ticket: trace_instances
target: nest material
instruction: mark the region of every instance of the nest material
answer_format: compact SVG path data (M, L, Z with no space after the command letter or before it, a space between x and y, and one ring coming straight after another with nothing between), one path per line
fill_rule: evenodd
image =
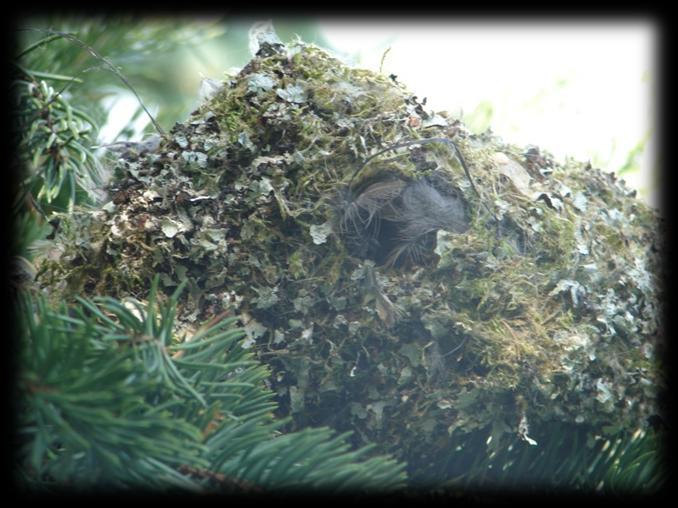
M355 439L374 442L412 463L431 464L446 458L458 436L491 435L493 444L527 438L527 432L548 432L554 421L585 427L591 436L639 427L647 418L658 413L657 392L665 381L656 359L662 355L660 234L657 214L637 200L614 176L574 161L558 165L544 150L511 146L488 134L473 136L445 113L427 112L417 98L391 78L347 67L317 48L299 43L291 48L269 47L163 140L157 152L117 162L110 202L101 210L65 218L56 239L57 249L39 265L39 281L57 299L80 293L143 297L157 272L168 292L184 279L190 281L176 320L187 329L226 310L239 315L249 337L243 346L253 347L272 368L271 386L278 394L282 412L293 416L293 426L325 424L355 431ZM379 157L354 181L355 169L372 154L409 138L453 137L473 170L473 178L493 214L487 214L455 155L431 142L406 156ZM432 257L426 267L406 263Z

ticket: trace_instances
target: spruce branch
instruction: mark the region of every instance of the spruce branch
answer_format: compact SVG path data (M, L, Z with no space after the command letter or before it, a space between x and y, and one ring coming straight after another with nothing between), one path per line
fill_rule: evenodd
M20 472L31 487L61 486L130 488L139 487L158 489L176 488L207 491L252 492L267 490L310 488L349 490L362 489L391 489L403 485L404 466L387 457L365 458L370 448L350 451L344 435L335 436L327 427L280 435L279 428L285 422L274 418L273 393L263 385L269 374L241 344L244 332L235 326L235 317L211 321L188 340L180 343L173 334L175 309L182 285L168 298L160 298L159 277L154 277L147 303L130 304L110 298L79 299L76 306L51 309L43 298L22 294L20 312L22 327L22 395Z

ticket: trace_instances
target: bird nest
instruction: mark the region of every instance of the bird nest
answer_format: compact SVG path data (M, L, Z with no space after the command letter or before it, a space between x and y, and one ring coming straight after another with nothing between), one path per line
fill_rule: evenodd
M59 249L42 262L40 281L58 299L82 292L143 299L156 272L168 292L184 280L189 284L178 309L178 336L223 311L239 316L248 336L242 347L252 348L271 369L270 386L278 395L281 413L292 416L290 428L322 424L353 431L356 442L372 441L414 464L441 464L465 436L478 435L492 447L548 441L555 423L585 429L588 437L636 429L658 412L657 395L664 378L656 360L663 346L661 315L660 231L657 214L642 203L614 176L573 160L557 164L546 151L505 144L491 134L473 135L447 113L430 111L395 78L348 67L311 44L264 45L256 57L162 141L157 151L119 159L114 165L109 202L98 211L83 211L63 220L55 241Z

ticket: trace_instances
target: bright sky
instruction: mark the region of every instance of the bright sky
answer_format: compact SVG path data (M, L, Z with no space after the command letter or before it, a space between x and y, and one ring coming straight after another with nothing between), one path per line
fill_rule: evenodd
M640 197L654 206L658 204L655 144L655 85L658 75L655 67L656 41L655 28L648 22L598 24L579 22L553 24L535 22L530 24L498 23L442 22L379 24L339 22L321 22L327 40L345 53L347 61L372 70L379 70L384 52L391 47L383 62L383 72L396 74L399 80L420 98L427 97L431 109L448 111L456 116L471 113L482 103L492 105L492 115L489 120L492 130L506 141L520 145L536 144L560 158L569 155L581 160L587 160L607 171L615 171L623 166L629 153L644 137L649 136L649 141L639 160L641 171L624 177L630 186L639 189Z

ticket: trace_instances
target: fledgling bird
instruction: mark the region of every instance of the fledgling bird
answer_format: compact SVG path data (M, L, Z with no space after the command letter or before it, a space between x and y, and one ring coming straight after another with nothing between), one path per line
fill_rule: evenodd
M385 220L393 220L397 225L397 234L386 260L387 265L394 266L406 262L410 264L420 264L425 261L427 253L432 252L436 245L436 231L443 230L458 233L464 233L469 228L469 220L463 200L456 194L442 194L427 177L414 181L405 187L397 202L397 206L393 207L394 215L392 219L385 217Z
M436 137L417 140L406 140L381 149L364 160L354 171L347 185L341 187L334 197L335 223L344 243L351 254L364 259L371 259L380 265L397 266L408 264L422 264L432 255L436 245L437 231L442 230L463 234L470 226L467 202L462 192L451 183L445 173L437 170L415 178L384 170L371 175L357 184L352 183L371 160L386 152L410 146L437 143L447 146L459 161L471 187L499 228L499 223L491 209L483 199L475 185L463 156L455 142L449 139Z
M409 181L389 175L376 175L374 182L362 189L354 190L349 187L342 189L335 200L335 208L338 212L339 231L350 253L359 257L372 259L379 264L390 266L399 266L423 263L435 248L436 232L441 229L459 233L468 230L469 221L466 204L460 194L445 179L431 176Z

